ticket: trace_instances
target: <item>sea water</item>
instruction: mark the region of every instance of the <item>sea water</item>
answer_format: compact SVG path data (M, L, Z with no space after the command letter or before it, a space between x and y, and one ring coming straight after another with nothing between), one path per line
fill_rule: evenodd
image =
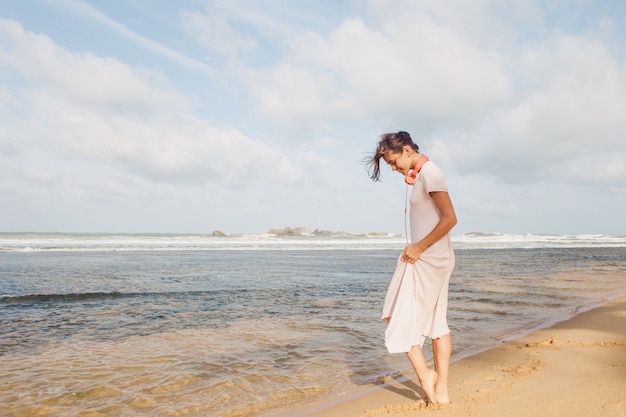
M268 235L232 236L178 235L0 234L0 416L270 416L290 408L345 394L412 371L404 355L388 355L383 344L384 322L379 321L386 289L405 241L402 236L313 236L283 237ZM626 293L626 236L491 235L470 234L453 237L457 260L450 287L449 320L454 342L453 360L484 350L538 327L543 327Z

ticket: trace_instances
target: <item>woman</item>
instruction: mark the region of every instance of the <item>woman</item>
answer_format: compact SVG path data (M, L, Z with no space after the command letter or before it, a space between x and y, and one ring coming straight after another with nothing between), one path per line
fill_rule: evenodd
M455 259L449 233L457 221L454 209L448 193L443 174L437 165L419 152L419 148L412 140L409 133L401 132L382 135L373 156L366 161L369 169L371 180L380 181L380 162L381 158L395 171L403 175L407 184L412 184L409 215L410 219L411 243L405 247L398 261L398 266L390 283L383 310L383 319L389 323L385 333L385 345L390 353L406 353L416 373L428 403L435 405L448 403L448 373L452 347L451 337L446 318L449 280L455 263ZM422 349L425 337L431 337L435 371L427 366Z

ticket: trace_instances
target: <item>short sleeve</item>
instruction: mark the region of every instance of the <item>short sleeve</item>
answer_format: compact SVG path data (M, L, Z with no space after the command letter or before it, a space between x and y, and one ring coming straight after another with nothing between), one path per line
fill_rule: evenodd
M421 180L424 189L426 193L434 192L439 191L448 191L445 181L444 175L438 166L432 161L428 161L422 168L420 173L421 175Z

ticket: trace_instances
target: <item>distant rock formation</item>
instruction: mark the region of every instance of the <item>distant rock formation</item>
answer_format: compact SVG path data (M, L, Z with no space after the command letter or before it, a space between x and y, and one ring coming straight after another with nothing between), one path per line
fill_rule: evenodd
M288 227L271 229L266 232L269 234L279 236L326 236L330 237L345 236L362 236L385 237L390 235L386 232L375 232L354 234L346 231L337 231L314 229L312 232L310 227L303 226L299 227Z
M266 233L273 234L279 236L298 236L311 234L311 228L302 226L304 227L294 227L296 228L287 227L280 229L271 229Z
M214 230L211 235L215 237L223 237L228 236L223 232L218 230Z
M348 236L352 235L348 232L342 231L332 231L315 229L312 234L318 236Z

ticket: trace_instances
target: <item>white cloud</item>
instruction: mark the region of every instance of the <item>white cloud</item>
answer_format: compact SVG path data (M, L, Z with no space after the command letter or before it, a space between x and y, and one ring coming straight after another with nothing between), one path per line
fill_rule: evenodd
M0 54L5 66L8 66L28 82L32 82L39 91L44 91L55 99L59 99L85 106L115 109L119 112L127 111L140 114L158 109L153 103L168 104L177 108L186 104L187 99L177 92L163 77L149 70L131 67L112 58L97 57L90 53L72 53L55 45L51 39L43 35L25 31L19 23L4 20L0 20L0 29L5 35L5 44Z
M265 113L281 121L300 120L304 115L313 114L322 118L378 116L393 113L398 120L411 120L429 126L431 130L448 126L471 126L481 122L491 110L509 99L510 87L501 58L497 54L479 49L447 28L439 26L425 15L404 16L401 22L384 22L380 28L370 28L360 18L348 18L326 38L314 33L308 33L292 41L291 64L282 63L273 67L258 69L251 83L251 90L257 97ZM411 25L402 24L405 19L411 21Z
M118 22L108 16L97 8L84 1L78 0L57 0L48 2L53 6L64 10L68 13L77 15L83 18L92 20L98 24L106 27L115 34L133 42L148 50L160 55L173 62L183 67L212 76L217 75L214 69L202 62L189 57L174 49L146 37L140 35Z
M181 11L179 14L185 31L198 43L231 58L235 58L241 50L243 52L253 49L257 46L257 42L249 36L239 34L231 25L228 17L222 14L206 14L198 12Z
M284 155L270 146L250 138L233 128L217 129L192 114L189 101L159 76L145 69L137 69L111 58L99 58L90 54L72 53L57 46L47 37L26 32L18 24L4 21L0 27L6 35L3 49L0 53L7 67L21 76L24 84L20 92L14 91L12 109L15 113L19 107L30 108L30 114L13 124L13 133L22 135L22 153L26 156L25 144L62 160L74 157L88 158L98 163L111 164L121 169L158 181L202 184L216 180L227 186L241 187L249 178L241 175L251 165L273 167L252 178L275 180L290 185L300 180L301 174Z
M544 41L527 46L517 63L517 75L527 88L520 92L517 104L494 114L481 130L452 146L453 157L458 163L458 169L470 172L489 172L501 178L516 181L541 181L547 179L578 183L586 172L588 182L624 183L624 157L626 153L626 144L623 139L626 126L626 67L607 51L605 46L594 39L558 34ZM592 160L611 168L607 170L584 170Z
M335 81L329 76L312 74L304 68L285 63L276 68L265 70L253 71L249 78L251 92L259 102L260 110L265 114L280 122L287 124L296 124L301 123L310 124L312 120L325 126L332 120L341 119L355 112L356 103L350 102L349 98L340 95L336 97Z

